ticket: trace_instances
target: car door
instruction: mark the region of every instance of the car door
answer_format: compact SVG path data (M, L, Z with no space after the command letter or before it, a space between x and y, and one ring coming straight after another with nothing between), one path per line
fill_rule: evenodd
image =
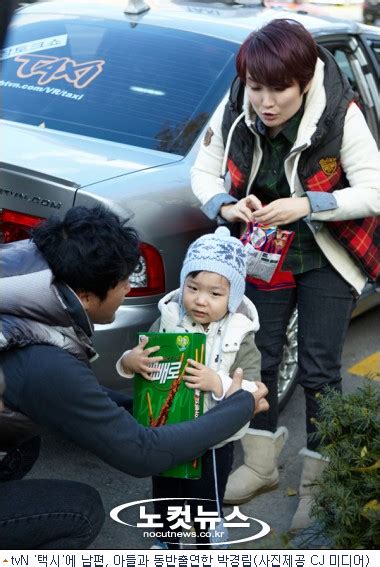
M377 72L377 76L380 81L380 27L378 34L374 31L368 32L364 32L363 36L366 48L368 51L370 57Z
M357 95L357 101L364 115L376 141L380 146L380 130L379 126L380 116L380 102L378 85L379 83L380 35L371 34L365 35L359 34L348 33L346 34L340 34L334 37L324 37L318 42L331 51L343 72L347 75L352 87Z

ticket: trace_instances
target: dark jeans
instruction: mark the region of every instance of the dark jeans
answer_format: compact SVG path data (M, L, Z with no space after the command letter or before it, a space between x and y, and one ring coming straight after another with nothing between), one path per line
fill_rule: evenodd
M160 520L164 525L159 531L166 532L174 532L167 520L168 506L182 506L186 503L182 500L174 500L176 498L193 498L206 499L195 501L189 500L191 519L197 517L197 506L202 506L204 511L218 512L217 497L219 502L219 508L222 515L222 504L228 477L231 471L233 462L233 443L229 443L215 450L218 492L216 496L213 459L213 453L211 449L202 456L202 478L197 480L165 477L152 477L153 493L153 498L174 498L173 501L159 501L154 503L155 513L160 514ZM203 544L209 544L209 538L199 533L211 531L207 529L200 529L199 523L195 522L196 538L197 547L201 548ZM168 544L169 548L178 549L179 538L173 536L166 538L158 538ZM178 527L179 532L187 529Z
M40 447L40 437L34 437L9 450L0 461L0 549L85 549L96 538L104 522L105 514L100 495L93 487L78 482L58 480L42 480L36 479L20 480L32 467L39 455ZM132 405L131 400L118 392L104 388L112 399L119 405L131 411Z
M22 478L30 471L38 457L40 452L41 439L38 435L32 438L7 451L6 455L2 458L0 458L0 483L13 480L18 480Z
M0 549L84 549L96 538L103 524L105 517L104 509L98 492L88 485L77 482L58 480L39 480L31 479L5 482L0 484Z
M355 301L351 286L330 266L303 273L295 276L296 288L274 291L259 291L247 283L246 294L254 303L258 311L260 322L260 329L256 335L256 343L262 355L262 379L269 391L268 400L270 407L268 412L257 415L251 422L251 427L274 432L277 428L278 413L277 392L277 382L279 366L282 359L284 345L286 338L286 328L291 314L297 304L298 310L298 382L304 389L306 400L306 417L307 447L315 451L318 447L318 441L308 436L316 431L313 419L318 416L318 402L315 395L328 386L341 392L341 355L348 326Z

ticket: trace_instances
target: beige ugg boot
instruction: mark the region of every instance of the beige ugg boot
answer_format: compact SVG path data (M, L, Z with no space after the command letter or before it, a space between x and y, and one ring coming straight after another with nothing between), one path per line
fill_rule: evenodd
M274 433L268 431L253 429L249 429L245 435L241 440L244 454L244 464L234 471L229 477L224 498L224 504L229 505L241 504L249 501L252 497L261 492L272 490L277 487L279 478L277 466L277 460L282 449L288 437L288 430L282 426Z
M319 478L328 463L328 461L318 453L305 448L300 451L300 454L304 456L304 460L299 489L299 502L298 507L293 517L290 529L291 532L295 532L302 529L309 527L313 521L310 515L311 508L316 488L314 485L315 481Z

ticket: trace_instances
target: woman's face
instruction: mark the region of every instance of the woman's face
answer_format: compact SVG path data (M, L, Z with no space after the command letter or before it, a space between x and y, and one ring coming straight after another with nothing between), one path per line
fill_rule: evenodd
M275 87L269 87L255 82L247 72L246 83L248 96L251 104L255 112L265 125L271 129L272 134L277 134L288 120L297 113L301 106L303 101L303 95L308 91L309 84L302 93L300 89L298 82L284 89L280 89Z

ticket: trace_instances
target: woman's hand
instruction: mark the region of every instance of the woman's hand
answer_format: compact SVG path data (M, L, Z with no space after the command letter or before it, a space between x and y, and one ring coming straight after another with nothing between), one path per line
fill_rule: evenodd
M190 359L188 359L184 377L185 382L187 387L191 389L198 389L202 391L212 391L216 397L221 397L223 393L223 387L218 373L212 369L200 363Z
M236 203L231 204L223 205L220 210L220 214L223 218L229 222L242 221L247 223L252 221L252 211L258 210L262 208L262 205L259 199L253 195L249 195Z
M122 357L121 364L124 371L127 374L139 373L145 378L149 380L151 379L151 374L160 370L153 365L163 360L163 356L150 357L149 355L157 352L160 348L158 345L147 349L143 348L147 345L149 338L145 336L141 338L139 345L134 348Z
M285 225L296 221L310 214L311 210L310 206L309 199L305 197L296 197L292 198L283 198L273 201L259 210L255 210L252 214L253 219L263 224L272 225Z

